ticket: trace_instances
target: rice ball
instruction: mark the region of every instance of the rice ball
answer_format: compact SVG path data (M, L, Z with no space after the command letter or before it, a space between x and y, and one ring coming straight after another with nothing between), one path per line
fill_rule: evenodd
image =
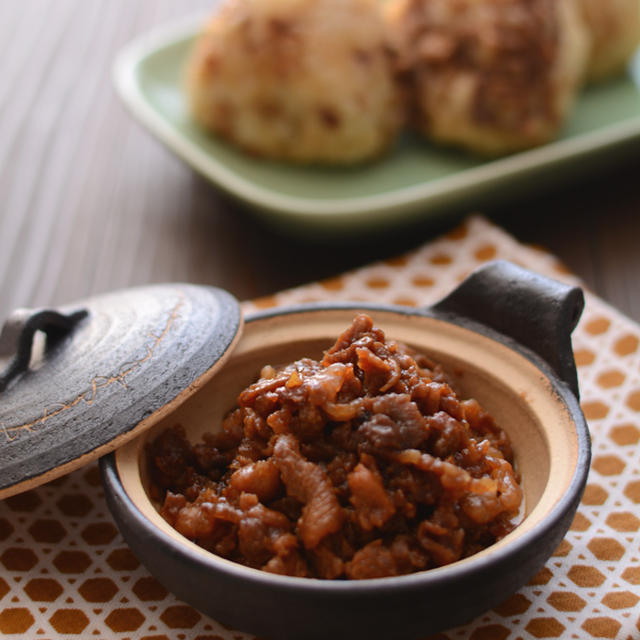
M621 72L640 43L640 0L579 0L591 37L592 43L587 72L590 80L597 80L614 75Z
M226 0L197 42L188 64L186 75L187 92L193 116L201 125L255 155L304 163L351 163L378 156L389 146L402 123L402 109L380 5L376 0Z
M555 136L567 117L584 74L588 52L588 35L575 0L390 0L386 12L396 51L398 68L404 77L412 100L414 125L430 139L463 147L484 154L502 154L542 144Z

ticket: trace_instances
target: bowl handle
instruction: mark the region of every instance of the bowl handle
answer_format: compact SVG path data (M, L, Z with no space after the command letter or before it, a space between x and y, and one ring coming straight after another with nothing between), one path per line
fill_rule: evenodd
M584 307L584 295L580 288L562 283L524 269L506 261L493 261L473 272L452 292L431 308L437 312L469 319L478 322L507 336L541 356L579 399L579 393L577 374L571 342L571 334L577 323Z

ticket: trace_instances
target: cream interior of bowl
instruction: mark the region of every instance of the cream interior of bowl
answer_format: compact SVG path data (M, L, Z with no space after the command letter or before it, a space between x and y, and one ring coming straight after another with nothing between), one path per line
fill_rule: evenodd
M578 458L578 443L571 415L561 398L554 392L548 379L526 358L505 346L470 330L436 319L391 312L367 311L389 339L402 341L441 363L453 380L455 387L463 398L475 397L510 436L525 495L523 521L514 531L498 543L474 556L484 555L531 529L545 517L569 486ZM202 554L213 556L184 538L165 522L148 496L148 478L144 445L162 430L178 423L185 428L191 441L195 443L203 433L219 430L223 416L235 405L237 394L257 378L260 370L266 364L284 364L306 356L318 358L351 323L356 311L343 309L292 313L258 320L246 324L241 339L226 365L187 401L151 429L116 452L116 466L125 490L139 510L160 529Z

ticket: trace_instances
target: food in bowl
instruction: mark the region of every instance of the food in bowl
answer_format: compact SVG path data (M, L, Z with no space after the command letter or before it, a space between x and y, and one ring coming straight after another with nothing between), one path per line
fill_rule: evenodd
M378 156L389 147L402 123L402 108L387 42L384 21L377 0L226 0L218 10L195 45L186 69L186 90L192 116L200 125L254 155L301 163L325 163L348 164Z
M586 29L575 0L391 0L386 5L386 14L400 73L404 76L412 106L414 127L431 140L463 147L482 154L502 154L538 145L553 139L567 118L583 78L589 43Z
M264 366L259 379L238 395L238 406L225 417L221 431L192 446L180 425L164 431L147 446L151 497L160 503L160 514L180 533L211 552L247 566L278 574L329 579L364 579L407 574L448 564L469 556L502 538L515 527L523 497L508 436L474 399L459 399L440 366L401 343L388 340L367 314L360 314L318 361L306 357L284 366Z

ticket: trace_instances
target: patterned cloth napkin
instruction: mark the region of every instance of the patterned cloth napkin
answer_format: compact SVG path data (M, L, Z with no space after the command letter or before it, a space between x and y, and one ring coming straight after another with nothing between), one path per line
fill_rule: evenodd
M569 533L542 570L531 582L494 609L468 624L435 636L442 640L512 640L528 638L639 638L640 630L640 327L587 291L585 312L572 338L579 372L583 408L593 437L593 461L586 492ZM226 628L176 599L139 564L118 532L107 510L96 463L44 486L0 502L0 635L58 640L74 637L121 640L248 640L252 637ZM393 258L323 281L243 304L246 313L264 307L318 300L350 300L427 306L452 289L468 272L489 259L502 258L564 281L580 284L554 257L539 249L522 245L480 217L473 217L447 235L404 256Z

